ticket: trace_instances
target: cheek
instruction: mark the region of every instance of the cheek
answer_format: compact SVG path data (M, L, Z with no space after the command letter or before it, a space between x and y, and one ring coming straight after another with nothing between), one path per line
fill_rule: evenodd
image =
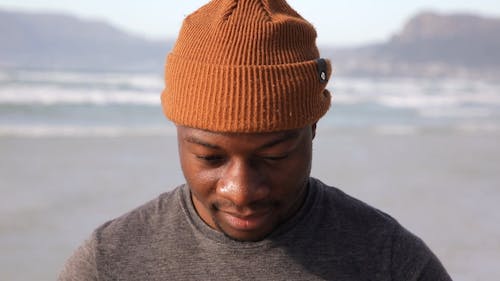
M275 190L283 195L281 196L292 196L295 194L299 194L299 190L304 187L308 180L310 175L311 167L311 153L304 153L299 156L292 159L288 162L286 166L280 168L279 171L275 171L269 175L272 180L273 187L274 185L277 190Z
M181 166L185 179L187 183L190 187L193 193L195 193L199 199L208 197L212 193L214 192L218 178L218 174L217 170L211 169L205 169L201 167L196 161L185 156L181 158Z
M286 197L292 196L295 194L300 194L298 191L303 188L304 184L308 180L310 172L310 163L304 160L300 161L293 161L293 163L287 163L289 164L278 169L273 169L273 171L268 174L269 184L273 187L275 196Z

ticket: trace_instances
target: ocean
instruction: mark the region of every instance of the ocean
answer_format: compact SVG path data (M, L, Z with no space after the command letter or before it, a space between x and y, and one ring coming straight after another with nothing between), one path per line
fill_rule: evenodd
M0 280L54 280L67 257L98 225L129 210L182 183L183 179L177 159L175 127L164 118L160 105L160 94L163 84L161 73L76 72L28 70L0 70L0 214ZM455 280L496 280L500 274L500 210L497 206L500 196L500 80L471 80L454 78L334 77L328 86L333 94L331 110L320 120L314 146L313 175L389 213L417 235L423 238L443 262Z
M159 104L159 95L163 86L162 77L158 74L89 72L58 72L14 70L10 71L2 70L0 74L0 136L40 137L45 136L99 136L156 135L166 134L170 129L163 118ZM348 129L367 129L372 131L396 133L416 133L428 130L471 132L488 131L499 131L500 110L500 82L474 81L459 79L373 78L335 77L330 85L333 95L332 109L322 121L322 125L329 128Z

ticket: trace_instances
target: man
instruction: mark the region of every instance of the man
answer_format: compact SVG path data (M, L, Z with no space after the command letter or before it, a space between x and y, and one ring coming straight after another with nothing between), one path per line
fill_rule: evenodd
M437 259L422 241L399 225L393 218L309 176L311 168L312 144L316 131L316 123L329 109L331 97L325 87L331 73L330 61L320 58L315 42L316 34L314 28L282 0L213 0L186 18L175 46L167 58L166 71L166 86L162 96L163 111L177 126L180 160L186 183L148 203L99 227L68 261L59 279L64 280L402 280L451 280Z

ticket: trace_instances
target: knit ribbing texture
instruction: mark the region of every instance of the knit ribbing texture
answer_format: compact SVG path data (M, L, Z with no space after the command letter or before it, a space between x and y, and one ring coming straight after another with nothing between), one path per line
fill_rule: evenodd
M305 20L283 0L213 0L185 18L174 48L168 56L165 71L165 87L161 97L163 109L166 116L176 124L196 128L217 132L240 132L244 133L281 131L304 127L315 122L326 113L330 105L331 96L318 72L318 63L319 53L315 43L316 33L313 26ZM327 80L331 73L330 61L326 60Z

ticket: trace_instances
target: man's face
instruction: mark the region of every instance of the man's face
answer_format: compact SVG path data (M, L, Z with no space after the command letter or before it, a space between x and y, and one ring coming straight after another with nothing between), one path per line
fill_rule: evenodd
M211 227L222 232L233 239L243 241L257 241L263 239L299 209L305 197L311 166L312 142L315 132L315 124L302 129L272 133L235 134L231 133L217 133L180 126L177 127L180 159L183 172L191 191L192 201L200 217Z

